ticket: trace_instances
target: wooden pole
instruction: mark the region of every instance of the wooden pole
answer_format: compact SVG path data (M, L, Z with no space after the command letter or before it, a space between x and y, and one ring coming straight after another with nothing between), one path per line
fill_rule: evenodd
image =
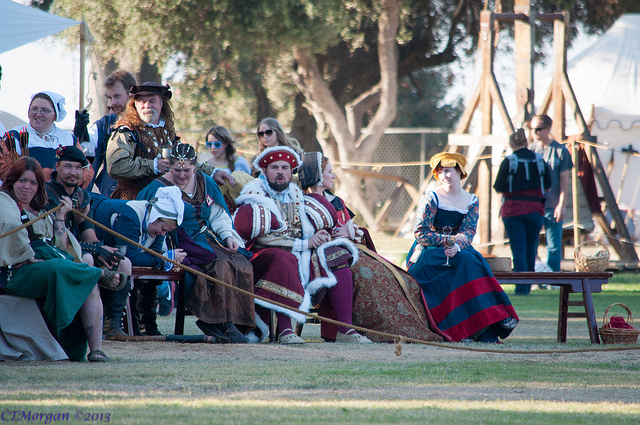
M85 51L87 32L86 27L86 23L83 16L82 21L80 25L80 48L79 77L79 103L78 110L83 112L84 108L85 79Z
M523 97L519 103L523 107L514 118L514 126L517 128L521 126L523 122L529 122L534 109L533 98L534 100L533 71L534 60L532 44L534 39L534 31L535 25L531 24L535 16L530 16L530 0L515 0L514 12L525 16L526 20L520 19L516 19L514 24L516 79L516 87L517 93Z
M481 118L481 135L488 135L492 134L493 119L492 121L493 103L491 93L491 80L493 76L494 41L494 24L491 12L483 11L481 15L481 28L480 45L481 43L483 85L480 98ZM479 201L478 233L484 246L483 254L490 254L493 248L490 243L492 239L492 222L491 218L492 192L492 168L490 159L480 161L478 165L478 182L476 190ZM481 154L491 156L491 148L487 146Z
M566 59L567 29L569 22L569 13L563 12L563 19L554 20L554 67L552 89L552 98L554 109L552 129L552 134L560 141L566 138L565 130L566 108L562 85L566 75Z

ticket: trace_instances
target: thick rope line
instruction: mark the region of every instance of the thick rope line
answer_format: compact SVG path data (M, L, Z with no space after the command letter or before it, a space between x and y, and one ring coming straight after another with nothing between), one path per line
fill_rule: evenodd
M0 239L15 233L50 215L58 211L62 206L60 203L59 205L48 211L44 213L17 227L0 235Z
M591 347L571 349L535 350L519 350L472 347L459 345L452 343L432 342L374 330L342 322L300 310L255 294L214 278L188 266L183 265L160 254L118 233L76 210L72 209L73 213L115 236L140 249L177 267L213 282L219 284L248 296L267 302L314 319L339 326L350 327L360 332L378 335L393 340L395 344L395 354L400 356L402 352L402 342L408 342L440 348L487 353L501 353L526 355L574 353L608 351L623 351L640 349L638 345L633 345L622 347ZM62 205L58 206L10 231L0 235L1 239L26 227L44 218L60 209Z
M287 309L306 316L315 319L339 326L346 326L365 333L375 334L387 338L394 340L396 344L396 355L401 355L401 342L408 342L440 348L446 348L458 350L491 353L528 354L578 353L583 352L608 351L623 351L640 349L640 346L612 347L594 347L570 349L565 349L543 350L538 351L530 350L518 350L471 347L456 345L449 343L426 341L369 329L327 318L316 314L303 311L263 297L236 287L232 285L214 278L195 269L183 265L143 246L103 225L74 209L73 212L79 216L115 236L151 254L187 271L202 277L208 280L244 294Z

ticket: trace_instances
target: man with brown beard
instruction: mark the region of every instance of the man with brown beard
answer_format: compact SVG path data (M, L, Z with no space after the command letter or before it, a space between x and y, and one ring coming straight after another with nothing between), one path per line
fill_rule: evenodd
M128 103L123 115L116 123L116 130L109 141L106 158L108 174L119 182L111 197L118 199L134 200L139 192L159 175L169 170L169 160L162 157L163 149L171 149L178 140L174 127L174 118L170 103L172 93L169 86L151 82L132 87L130 92L134 98ZM223 184L225 178L233 186L234 180L228 173L205 164L198 169L212 176L219 184Z

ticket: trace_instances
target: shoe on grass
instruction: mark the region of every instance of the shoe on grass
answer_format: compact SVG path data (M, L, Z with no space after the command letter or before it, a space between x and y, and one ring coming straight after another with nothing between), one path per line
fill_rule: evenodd
M305 344L306 342L301 338L293 332L293 330L289 328L290 329L286 329L281 333L280 334L278 339L281 344Z
M227 322L220 325L219 327L233 344L249 343L249 339L240 332L237 328L233 322Z
M230 339L224 333L217 324L213 324L205 322L201 320L196 320L196 326L206 335L213 337L217 343L231 343Z
M338 332L336 338L336 343L347 343L368 344L372 344L373 342L353 329L352 329L344 333Z

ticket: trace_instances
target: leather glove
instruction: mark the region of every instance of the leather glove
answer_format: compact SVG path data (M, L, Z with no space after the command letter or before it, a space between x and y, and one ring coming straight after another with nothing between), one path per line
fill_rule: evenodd
M87 126L90 122L90 118L89 114L87 110L83 110L82 112L76 111L75 114L75 123L73 133L77 139L79 144L80 143L91 140L90 139Z

